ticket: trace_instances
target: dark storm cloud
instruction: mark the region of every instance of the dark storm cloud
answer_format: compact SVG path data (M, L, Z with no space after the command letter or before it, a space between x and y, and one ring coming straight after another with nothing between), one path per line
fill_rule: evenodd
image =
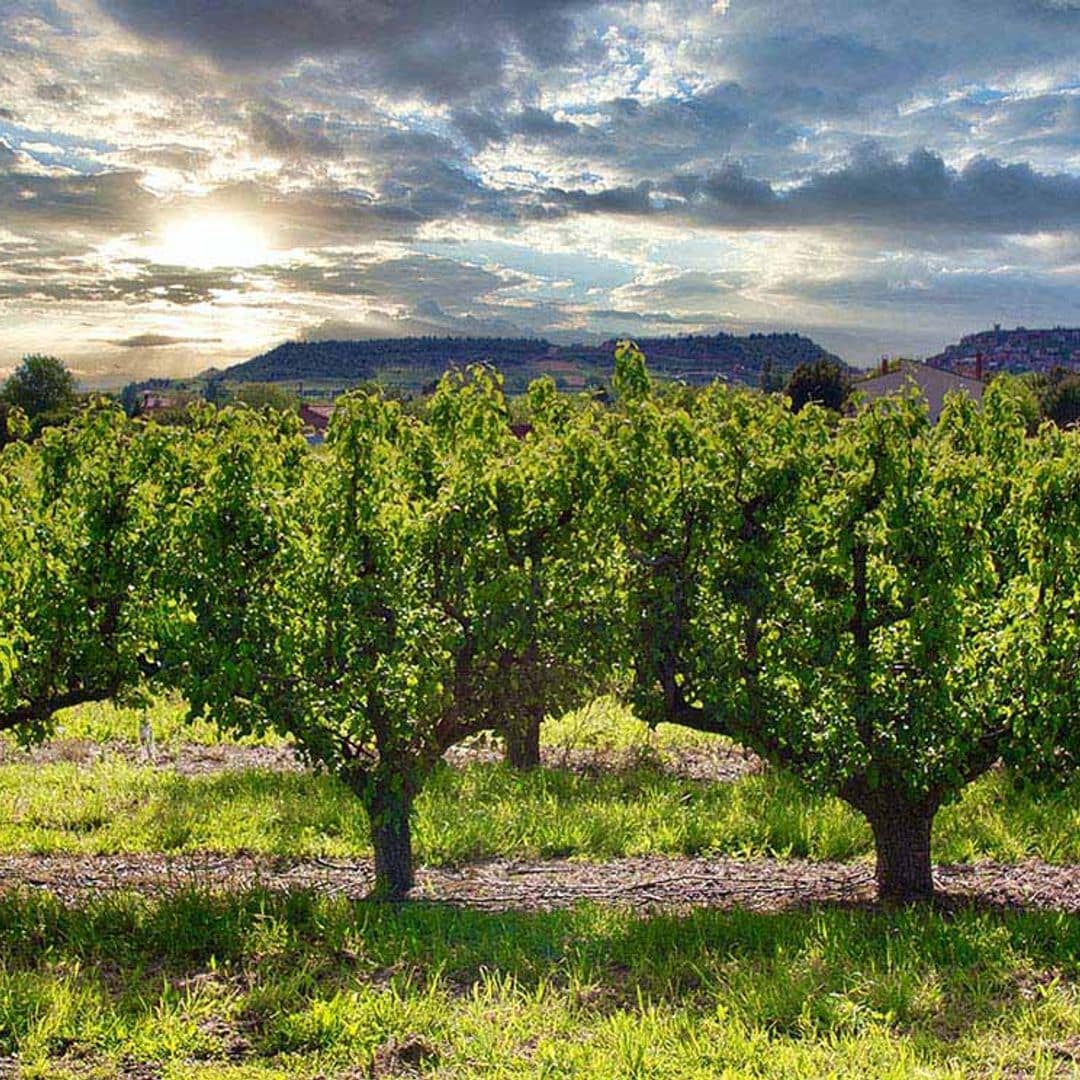
M180 337L157 334L147 333L132 336L124 339L113 340L108 343L116 347L141 349L146 348L159 348L187 344L197 344L216 343L222 340L218 337Z
M356 54L363 57L361 83L417 90L443 101L499 84L508 52L515 49L542 66L559 62L569 54L573 40L572 15L590 5L590 0L492 0L468 5L449 0L236 0L226 3L209 3L205 0L102 0L102 8L131 30L147 38L203 54L224 67L263 71L267 66L286 65L299 58Z
M339 158L343 155L341 146L326 135L324 122L316 116L307 120L290 117L283 118L264 108L253 108L249 114L249 127L252 140L257 146L276 156L288 158Z
M593 192L552 190L547 193L547 213L605 213L686 218L704 225L720 224L732 227L790 227L853 224L888 229L939 228L1000 233L1066 229L1080 224L1080 176L1040 173L1027 164L1007 164L979 156L960 170L949 169L940 156L928 150L916 151L901 161L873 145L865 144L857 148L842 168L810 174L800 186L782 192L766 181L750 177L736 164L702 175L681 174L659 181Z

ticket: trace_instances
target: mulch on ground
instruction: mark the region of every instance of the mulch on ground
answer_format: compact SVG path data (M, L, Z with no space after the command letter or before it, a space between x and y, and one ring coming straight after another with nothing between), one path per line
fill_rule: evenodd
M811 862L804 860L705 858L651 856L596 862L556 859L535 862L496 860L449 868L422 868L412 898L490 911L550 911L589 902L649 910L681 912L701 907L774 911L816 903L870 904L874 897L873 870L868 863ZM371 860L286 859L194 853L178 855L0 856L0 894L18 889L45 889L71 905L93 896L123 890L162 896L193 887L215 891L235 891L257 886L275 890L313 889L328 894L361 899L370 888L373 876ZM1043 909L1080 913L1080 866L1057 866L1034 861L1011 865L988 863L946 865L935 868L935 883L945 901L998 908Z

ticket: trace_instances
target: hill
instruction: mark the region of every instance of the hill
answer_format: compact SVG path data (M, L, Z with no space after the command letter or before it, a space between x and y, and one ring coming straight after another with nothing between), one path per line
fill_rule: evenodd
M956 344L949 345L940 353L927 359L928 365L961 374L973 374L977 360L981 359L982 374L996 372L1020 373L1029 371L1048 372L1057 366L1080 370L1080 328L1055 327L1048 329L1030 329L1022 326L1009 330L997 325L991 330L966 335Z
M614 340L598 345L554 345L545 339L495 338L416 337L347 341L287 342L221 373L226 380L328 384L339 387L373 379L400 390L419 391L449 367L474 362L490 362L505 375L508 392L520 392L532 379L547 373L562 388L571 390L604 381L612 375ZM661 377L676 378L697 386L719 379L757 386L767 377L783 377L799 363L822 359L838 359L808 338L792 333L753 334L742 336L722 334L637 339L649 359L650 369Z

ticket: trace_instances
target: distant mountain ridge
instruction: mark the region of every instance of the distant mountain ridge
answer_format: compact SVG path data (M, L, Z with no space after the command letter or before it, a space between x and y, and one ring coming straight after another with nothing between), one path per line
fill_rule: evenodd
M574 390L611 377L615 339L596 345L556 345L543 338L508 338L414 337L339 341L287 342L220 373L227 381L240 381L350 384L374 379L400 389L419 390L451 366L477 362L491 363L504 374L509 392L517 392L539 375L551 375L562 389ZM821 360L842 361L807 337L793 333L756 333L743 336L719 334L636 339L656 374L698 385L720 379L757 386L767 377L785 376L799 363Z

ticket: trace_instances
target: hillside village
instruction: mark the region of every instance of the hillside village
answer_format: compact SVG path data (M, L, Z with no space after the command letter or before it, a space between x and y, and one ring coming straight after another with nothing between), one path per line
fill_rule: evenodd
M1031 329L1021 326L1008 330L996 324L992 330L966 335L958 343L947 346L941 353L927 358L926 365L970 377L978 377L999 373L1017 374L1030 371L1047 375L1056 368L1080 369L1080 328L1055 327L1050 329Z

